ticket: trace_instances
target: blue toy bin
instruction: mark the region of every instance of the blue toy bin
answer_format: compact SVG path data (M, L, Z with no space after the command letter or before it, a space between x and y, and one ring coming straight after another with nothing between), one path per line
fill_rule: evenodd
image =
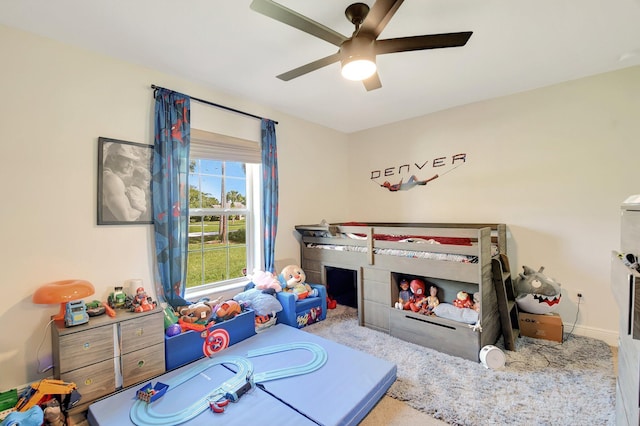
M166 392L169 386L163 383L157 382L152 388L152 383L150 382L141 388L137 392L137 398L147 403L153 402L163 396Z
M165 366L167 371L171 370L204 357L203 344L208 332L221 328L227 331L229 335L229 347L256 334L255 329L255 314L253 310L249 309L229 320L221 322L209 327L201 332L193 331L187 331L177 335L169 337L165 335Z

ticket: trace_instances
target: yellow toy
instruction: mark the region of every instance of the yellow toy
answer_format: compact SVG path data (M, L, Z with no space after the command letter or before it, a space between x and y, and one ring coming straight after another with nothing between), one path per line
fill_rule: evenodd
M79 401L81 397L78 391L75 383L54 379L44 379L36 383L31 384L30 386L21 397L15 406L16 411L23 412L38 404L45 396L52 395L64 395L64 404L67 409L71 408Z

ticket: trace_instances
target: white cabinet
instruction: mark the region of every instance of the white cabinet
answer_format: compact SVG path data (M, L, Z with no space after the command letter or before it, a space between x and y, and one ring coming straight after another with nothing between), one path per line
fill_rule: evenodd
M640 255L640 202L640 197L634 196L629 199L622 205L621 234L620 251L613 251L611 255L611 282L613 295L620 309L619 332L618 367L616 397L616 424L621 425L638 425L640 421L640 275L636 270L628 267L619 255L632 254L636 256Z

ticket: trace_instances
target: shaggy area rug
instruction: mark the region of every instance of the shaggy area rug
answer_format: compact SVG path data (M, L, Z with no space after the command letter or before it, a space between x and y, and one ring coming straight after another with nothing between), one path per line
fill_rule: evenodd
M611 350L605 342L595 339L565 334L565 342L561 343L525 337L517 338L516 351L505 351L501 338L496 344L506 354L506 366L495 370L485 368L481 363L463 359L400 340L384 333L358 326L356 309L340 306L335 310L331 310L324 321L307 326L304 330L397 364L397 379L388 391L387 395L445 422L456 425L505 424L536 425L615 425L615 377Z

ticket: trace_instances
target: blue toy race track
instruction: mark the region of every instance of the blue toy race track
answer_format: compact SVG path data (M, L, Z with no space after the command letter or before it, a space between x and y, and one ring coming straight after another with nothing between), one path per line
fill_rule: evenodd
M200 364L188 370L166 382L169 386L167 394L185 382L211 367L216 365L231 364L237 366L237 371L235 375L208 394L184 408L174 413L158 413L153 408L160 400L150 403L137 399L130 410L130 418L133 423L139 426L170 426L183 423L196 417L209 408L215 411L217 407L222 407L230 401L235 402L245 393L253 388L255 384L283 378L306 374L316 371L326 363L328 356L324 348L314 343L300 342L287 344L276 345L249 351L246 357L236 356L223 356ZM305 364L267 371L254 374L254 367L249 358L257 357L297 349L307 350L312 353L313 358Z

